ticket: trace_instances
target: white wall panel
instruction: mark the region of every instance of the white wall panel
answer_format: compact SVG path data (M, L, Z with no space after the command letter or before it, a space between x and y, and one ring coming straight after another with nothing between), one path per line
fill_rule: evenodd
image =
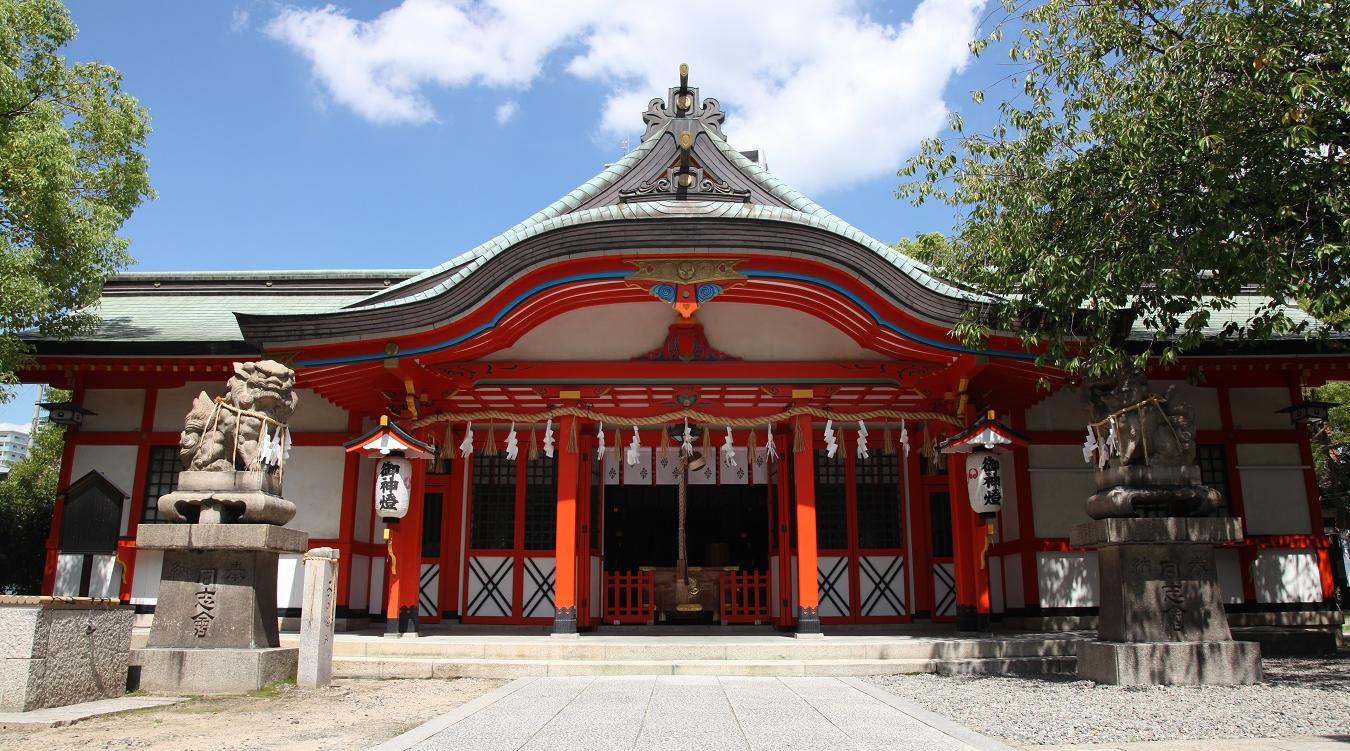
M347 606L353 611L362 612L366 611L369 605L370 567L371 559L367 556L357 554L352 556L349 594Z
M346 432L348 423L348 416L345 410L308 389L296 389L299 399L295 413L288 423L292 430L298 432Z
M1311 530L1305 480L1306 469L1301 465L1301 457L1298 444L1241 444L1237 445L1238 465L1248 535L1307 534Z
M163 552L159 550L137 550L132 580L131 602L136 605L153 605L157 602L163 559Z
M190 382L180 387L169 389L159 389L155 406L154 423L154 430L161 432L178 432L184 429L184 419L191 408L193 400L204 390L211 398L225 394L225 385L228 375L223 373L218 381L202 381Z
M1225 603L1242 603L1244 599L1241 571L1240 555L1236 549L1226 548L1215 549L1216 563L1216 574L1220 588L1221 599Z
M1287 387L1268 387L1264 388L1231 388L1229 394L1234 429L1290 429L1291 425L1288 415L1279 413L1280 409L1290 406L1290 393Z
M1284 603L1321 602L1323 598L1320 575L1315 552L1311 550L1279 549L1268 549L1260 552L1253 564L1253 579L1258 603Z
M294 446L285 466L284 495L297 506L296 516L286 526L306 531L313 538L336 538L339 532L345 455L342 446Z
M1088 418L1079 397L1077 388L1063 388L1044 399L1026 411L1026 429L1033 431L1085 430Z
M1015 554L1003 557L1005 592L1005 604L1008 609L1024 608L1026 603L1023 582L1022 556Z
M1100 589L1096 552L1076 553L1041 552L1037 554L1038 578L1041 607L1094 607L1100 604Z
M83 392L81 406L97 414L85 416L81 429L89 431L140 431L145 399L145 391L141 389L88 389Z
M1042 538L1067 538L1073 526L1091 520L1085 510L1086 500L1096 489L1091 467L1083 462L1081 447L1073 445L1032 445L1028 450L1031 485L1031 505L1035 535Z
M63 553L58 555L56 570L53 587L53 596L78 596L84 556L78 553L74 554Z
M277 584L277 607L282 608L300 608L303 603L303 561L301 555L293 554L280 554L278 561Z

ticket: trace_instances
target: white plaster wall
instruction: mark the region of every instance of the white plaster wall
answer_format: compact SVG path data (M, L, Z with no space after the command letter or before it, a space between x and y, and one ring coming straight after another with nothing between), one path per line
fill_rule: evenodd
M1196 427L1201 430L1222 430L1222 424L1218 390L1210 387L1195 386L1183 381L1150 381L1150 388L1154 393L1166 394L1169 387L1175 387L1175 393L1194 408L1196 420Z
M1038 577L1041 607L1094 607L1100 604L1100 589L1096 552L1041 552L1037 554Z
M297 409L288 424L293 431L300 432L346 432L348 423L347 411L309 389L295 389L299 399Z
M360 458L358 468L357 486L355 498L354 539L360 541L373 541L371 535L371 523L373 504L373 482L376 460L368 458Z
M1078 388L1065 387L1047 397L1026 412L1026 426L1028 430L1035 431L1070 430L1084 431L1088 418L1078 395Z
M83 392L81 406L95 413L85 416L81 430L101 432L108 431L140 431L146 393L143 389L89 389Z
M368 608L369 602L370 568L371 559L367 556L355 554L352 557L350 586L348 602L344 603L353 611L364 612Z
M1305 477L1307 469L1303 466L1298 444L1241 444L1237 446L1238 465L1246 522L1246 532L1250 535L1293 534L1306 534L1311 531Z
M226 377L216 381L195 381L176 388L158 390L154 419L154 430L167 432L182 431L185 417L190 409L193 401L200 392L204 391L211 397L223 395Z
M1015 554L1003 557L1006 607L1012 609L1025 607L1025 595L1023 583L1022 555Z
M1000 515L1001 522L999 532L999 541L1019 539L1019 523L1022 499L1018 491L1017 472L1017 459L1011 451L1001 455L1003 482L1004 501Z
M1315 552L1307 549L1284 549L1274 548L1261 551L1253 564L1253 579L1257 601L1263 603L1286 603L1321 602L1323 598L1320 576Z
M283 488L285 497L295 503L297 510L296 516L286 526L306 531L313 538L336 538L339 532L344 460L344 449L340 446L304 446L293 448L286 462Z
M83 554L63 554L58 554L56 570L53 585L53 596L78 596L83 563Z
M990 582L991 612L1000 613L1005 612L1005 602L1003 580L1003 558L998 556L990 556L988 562Z
M137 550L132 580L131 603L138 605L153 605L157 602L157 598L163 562L163 552L158 550Z
M138 447L126 445L79 445L74 450L70 478L71 483L78 480L90 471L97 470L128 497L123 503L120 534L125 535L128 528L128 522L132 508L140 501L129 497L133 486L135 469L138 461Z
M372 615L378 615L383 613L383 593L385 558L371 558L368 591L368 612Z
M1034 445L1029 448L1029 470L1031 482L1031 505L1035 535L1042 538L1067 538L1073 525L1091 520L1085 512L1086 499L1096 490L1091 467L1083 462L1081 448L1073 445Z
M1220 588L1221 599L1225 603L1242 603L1244 598L1241 574L1240 554L1236 549L1226 548L1215 549L1216 561L1216 574Z
M277 607L282 608L300 608L303 603L303 561L301 555L293 554L281 554L278 561L277 586Z
M1235 429L1291 429L1291 424L1288 416L1277 411L1290 406L1290 391L1284 387L1265 387L1263 388L1234 388L1229 390L1230 405Z

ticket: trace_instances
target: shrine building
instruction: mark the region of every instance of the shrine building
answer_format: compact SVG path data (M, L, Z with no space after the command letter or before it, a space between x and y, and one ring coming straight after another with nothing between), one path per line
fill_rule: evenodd
M176 487L183 420L198 392L220 395L236 361L273 359L295 369L299 396L283 490L299 511L289 525L341 552L337 617L350 629L378 623L397 633L437 623L546 625L561 633L618 624L754 624L808 634L846 624L948 623L966 629L994 620L1035 629L1085 626L1096 613L1099 586L1095 553L1069 545L1095 484L1084 450L1087 417L1071 378L1036 365L1014 332L996 332L982 350L965 347L948 333L966 309L992 301L858 230L773 176L753 153L730 145L719 104L682 81L640 114L647 129L637 148L564 196L483 244L430 269L121 273L106 280L95 331L71 341L32 339L37 359L22 379L72 390L58 500L45 568L45 593L120 596L148 618L155 606L162 557L134 546L138 526L161 522L156 500ZM1233 625L1306 625L1340 623L1308 431L1290 417L1305 406L1301 389L1350 376L1350 355L1293 336L1263 343L1211 344L1147 373L1155 393L1171 387L1194 407L1200 472L1245 526L1245 541L1219 550L1217 578ZM409 513L396 521L381 514L376 462L357 449L374 437L423 446L431 458L414 460ZM982 519L971 505L964 457L943 451L972 436L1003 451L995 513ZM299 614L303 568L294 556L282 560L276 595L283 617ZM1228 313L1241 322L1263 302L1253 296ZM1128 335L1142 345L1150 333L1138 327Z

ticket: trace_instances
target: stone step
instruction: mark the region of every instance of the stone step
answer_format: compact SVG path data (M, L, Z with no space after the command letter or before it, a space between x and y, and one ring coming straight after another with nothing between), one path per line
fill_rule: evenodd
M1010 659L1075 656L1076 639L912 640L880 640L857 643L828 640L811 641L782 638L748 643L695 640L681 643L658 639L649 641L631 640L621 642L585 639L570 641L540 639L528 641L447 640L442 637L423 637L415 639L387 639L375 638L345 639L340 636L334 642L334 657L393 658L422 658L448 660L594 660L614 662L629 661L670 661L879 660L943 660ZM287 647L291 640L284 636L281 643Z
M1027 675L1073 674L1077 658L1068 656L970 659L885 659L741 660L719 659L706 660L484 659L443 659L420 657L334 657L333 676L350 678L417 679L470 677L507 679L521 677L611 675L716 675L739 676L854 676L927 673L992 675L1023 674Z

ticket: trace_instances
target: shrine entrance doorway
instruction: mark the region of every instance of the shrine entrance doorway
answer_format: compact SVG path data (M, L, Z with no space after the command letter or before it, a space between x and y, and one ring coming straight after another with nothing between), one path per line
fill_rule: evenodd
M684 525L687 568L682 578L679 569L679 484L612 484L604 486L602 529L602 582L600 622L607 624L689 624L770 623L773 599L777 596L773 574L774 539L772 514L777 500L770 484L716 483L720 473L731 474L736 468L709 466L692 473L688 484Z

